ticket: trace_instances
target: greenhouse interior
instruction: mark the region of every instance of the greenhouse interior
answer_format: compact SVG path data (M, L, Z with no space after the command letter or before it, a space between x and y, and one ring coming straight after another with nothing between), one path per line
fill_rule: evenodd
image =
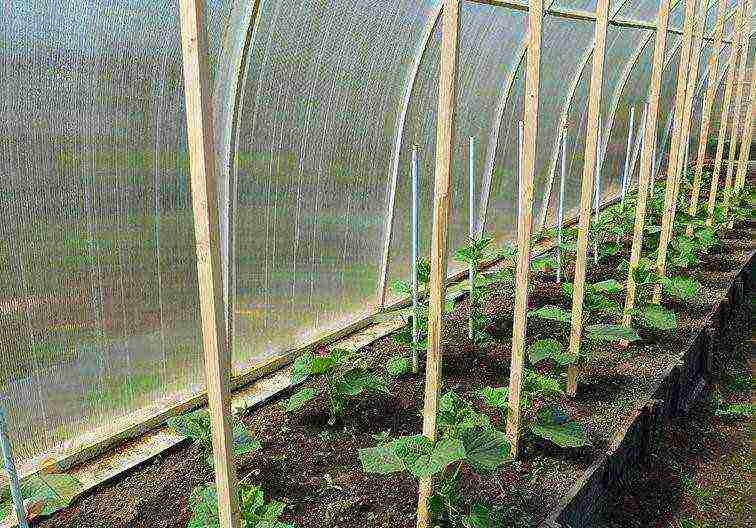
M0 227L0 441L5 469L0 474L0 526L11 528L517 528L736 528L753 526L754 308L756 304L756 149L752 141L756 88L756 7L748 0L1 0L0 203L9 216Z

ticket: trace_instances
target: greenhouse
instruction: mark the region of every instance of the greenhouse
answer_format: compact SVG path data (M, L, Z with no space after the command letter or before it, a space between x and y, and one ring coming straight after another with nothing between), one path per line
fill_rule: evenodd
M756 9L750 0L4 0L0 3L0 204L7 217L0 225L0 434L5 471L0 472L0 526L59 528L429 528L752 527L753 346L756 150L752 142L756 96Z

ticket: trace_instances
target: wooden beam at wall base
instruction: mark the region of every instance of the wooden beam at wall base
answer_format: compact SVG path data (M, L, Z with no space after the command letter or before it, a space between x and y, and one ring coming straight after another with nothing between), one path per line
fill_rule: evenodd
M230 399L230 353L227 344L223 278L220 241L220 222L214 146L214 127L204 0L180 0L180 7L188 145L190 161L191 183L195 228L199 291L204 351L205 372L212 429L215 476L221 528L239 528L239 509L237 497L237 482L233 456Z

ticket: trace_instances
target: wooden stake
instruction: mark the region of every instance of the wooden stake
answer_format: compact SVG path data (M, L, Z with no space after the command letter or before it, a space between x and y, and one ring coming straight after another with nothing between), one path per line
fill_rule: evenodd
M427 355L423 434L434 442L436 438L436 423L442 364L441 330L445 291L445 282L447 267L447 241L452 163L455 125L456 94L460 15L460 0L444 0L437 128L433 218L431 245L431 264L429 292L428 348ZM433 492L432 477L421 479L420 484L417 517L417 528L430 528L429 500Z
M688 89L689 63L692 45L696 0L685 0L685 15L675 97L674 120L666 179L665 198L657 260L657 271L661 276L665 276L667 251L673 229L677 197L677 183L678 175L681 171L683 148L687 141L684 135L685 125L686 97ZM659 303L661 298L661 284L657 284L654 289L653 298L653 303Z
M690 73L688 77L683 124L684 128L681 148L684 153L684 163L676 184L677 185L675 193L679 198L679 189L681 180L683 176L687 175L689 168L690 144L690 134L692 123L692 113L693 101L697 87L697 82L701 59L701 55L706 28L706 20L709 10L710 0L700 0L702 4L699 9L694 28L693 54L690 61ZM676 207L679 200L674 203Z
M735 151L737 146L738 136L739 122L742 110L743 85L745 78L745 71L748 54L748 41L750 30L750 16L744 16L742 22L742 26L739 39L740 53L740 60L737 77L736 85L735 104L733 110L733 120L730 139L730 147L728 153L728 163L724 187L724 213L726 217L729 211L730 193L732 182L735 160ZM745 0L745 13L751 13L751 0Z
M744 185L751 146L752 145L754 112L756 114L756 72L753 70L756 69L756 65L752 65L749 98L749 104L743 129L739 158L738 169L734 187L735 191L740 191Z
M657 126L660 88L667 37L667 29L669 16L670 0L661 0L660 5L655 40L648 100L648 110L643 133L643 143L639 177L633 240L630 259L627 283L627 291L623 319L623 324L629 327L632 321L632 314L635 304L636 285L633 279L632 271L638 264L641 254L649 184L651 178L652 164L655 153L655 134ZM622 342L626 346L628 342Z
M518 216L518 254L516 272L516 287L514 305L512 351L509 390L509 410L507 422L507 433L510 439L512 456L517 457L519 453L520 429L520 398L526 329L527 305L530 259L530 243L532 224L533 186L538 125L543 5L543 0L531 0L528 21L529 27L526 72L524 123L524 146L522 170L522 204Z
M706 153L711 116L711 112L717 88L717 73L724 32L726 0L718 0L714 42L709 60L707 86L702 108L698 147L694 177L688 213L694 217L697 213L703 170L703 165ZM693 226L689 225L685 232L688 236L692 235Z
M738 40L737 36L733 40L728 60L728 68L724 98L722 104L722 108L716 155L708 202L707 215L707 225L713 225L714 215L719 182L719 178L722 166L723 150L725 141L733 88L735 77L738 52ZM740 28L742 23L742 18L745 0L741 0L737 8L735 26L736 28Z
M604 79L605 55L609 0L599 0L596 11L597 15L595 34L595 43L589 92L587 130L582 181L580 212L578 230L572 310L572 319L569 349L569 354L577 361L580 345L582 330L583 308L589 225L591 214L591 200L593 193L594 172L597 168L597 162L600 109ZM574 362L568 370L567 393L573 397L577 391L577 366Z
M236 491L237 485L233 456L230 414L230 357L226 335L223 278L221 259L218 195L218 186L215 173L214 126L211 98L211 86L205 18L205 0L180 0L182 43L188 142L195 227L198 279L203 335L205 371L212 427L213 450L220 523L221 528L239 528L239 509Z

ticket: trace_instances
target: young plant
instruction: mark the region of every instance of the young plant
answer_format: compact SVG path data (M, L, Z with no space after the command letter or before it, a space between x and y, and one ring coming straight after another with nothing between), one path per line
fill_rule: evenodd
M564 448L573 447L581 447L589 443L585 429L580 423L570 419L566 412L555 404L549 401L563 395L563 390L557 380L524 368L522 381L520 405L523 415L523 421L528 430L534 435ZM479 395L487 405L504 413L508 413L508 387L495 388L491 387L486 387L479 391ZM545 404L536 406L536 400L546 400Z
M618 240L625 236L626 232L626 224L623 222L618 222L616 217L617 213L613 208L599 212L598 217L593 219L589 228L589 243L597 253L594 258L597 262L605 258L617 255L621 249Z
M583 316L584 324L582 336L584 341L588 342L594 346L600 342L634 341L640 339L634 329L620 325L602 323L603 316L620 313L620 305L608 295L621 292L623 288L617 280L607 280L591 284L585 284L583 307ZM529 358L533 364L548 359L561 366L567 366L579 359L567 354L561 342L555 339L549 338L537 340L529 348ZM529 312L529 316L552 321L559 323L561 336L566 343L568 338L571 322L571 313L558 306L545 306ZM572 283L564 283L561 290L570 300L573 296L574 288ZM585 347L580 346L580 355L587 355Z
M167 419L167 425L176 432L192 440L202 448L206 461L211 467L214 465L210 411L202 409ZM259 441L253 438L248 428L238 419L234 418L232 431L233 437L233 454L238 457L252 453L260 449L261 445Z
M265 502L264 491L260 488L240 481L237 492L239 502L241 528L294 528L294 525L282 522L280 518L285 508L285 504L277 501ZM189 499L192 511L192 516L186 528L217 528L219 524L218 499L215 486L203 485L194 489Z
M471 277L461 286L469 291L469 304L470 308L469 323L469 336L475 344L482 345L491 341L491 336L484 330L489 320L480 313L480 307L486 293L486 288L493 282L483 275L479 275L475 272L481 268L483 263L492 259L498 254L492 245L493 237L483 237L478 240L472 239L468 245L456 251L454 257L455 261L467 264L471 272Z
M694 298L702 286L694 279L676 276L668 277L662 277L655 270L650 260L643 257L632 271L632 277L636 287L638 301L634 310L633 314L640 325L648 329L660 331L671 331L677 329L677 316L675 312L659 305L647 302L655 285L661 285L666 294L678 300L688 301ZM625 263L625 268L629 265Z
M479 473L492 471L506 463L509 458L510 447L505 433L492 427L487 416L474 410L469 402L450 390L439 400L438 429L438 438L435 442L422 435L403 436L393 439L383 438L378 446L359 450L359 458L364 472L381 474L406 473L416 478L437 477L435 492L430 501L430 508L436 522L444 526L463 527L473 518L463 511L459 480L463 466Z
M342 418L349 402L364 393L389 393L385 379L371 372L364 357L351 350L322 348L313 353L307 353L299 357L294 363L292 373L292 383L299 383L309 378L325 380L325 391L329 405L329 425L333 425ZM319 394L318 388L308 387L300 390L291 396L285 403L286 410L290 412L299 410Z
M400 316L405 322L405 326L393 334L394 341L402 347L409 349L415 359L427 351L428 313L428 302L427 295L430 279L430 262L426 259L419 259L417 263L418 301L418 307L397 308L382 315L377 319L395 319ZM391 358L387 365L387 370L394 378L410 371L411 364L403 355L398 355ZM398 295L405 297L412 295L412 286L409 281L397 280L391 286L392 291ZM454 290L447 290L447 298L444 308L444 313L448 313L454 308L454 304L450 297Z

